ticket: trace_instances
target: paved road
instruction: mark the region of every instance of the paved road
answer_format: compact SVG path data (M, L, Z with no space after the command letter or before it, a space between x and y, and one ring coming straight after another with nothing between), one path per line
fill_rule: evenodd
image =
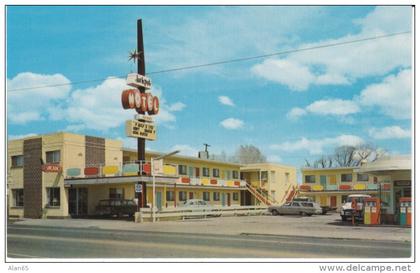
M21 226L13 225L8 226L7 244L8 248L8 257L19 258L359 258L363 257L376 258L393 258L410 257L411 247L410 242L321 238L290 236L273 236L253 234L224 235L218 234L193 234L166 232L115 230L103 230L95 228L65 228L61 227Z

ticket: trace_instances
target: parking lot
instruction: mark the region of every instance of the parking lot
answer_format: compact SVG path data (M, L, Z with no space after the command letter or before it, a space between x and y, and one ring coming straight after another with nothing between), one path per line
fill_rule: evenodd
M47 226L78 228L129 230L161 232L188 233L201 234L248 235L278 235L349 239L387 240L396 241L411 241L411 228L407 228L396 226L370 226L360 225L352 226L350 222L343 223L337 213L323 215L314 215L310 217L304 216L273 216L269 215L253 216L225 217L218 217L203 219L189 219L182 221L165 221L153 223L135 223L127 219L26 219L22 221L15 222L14 225L24 225Z

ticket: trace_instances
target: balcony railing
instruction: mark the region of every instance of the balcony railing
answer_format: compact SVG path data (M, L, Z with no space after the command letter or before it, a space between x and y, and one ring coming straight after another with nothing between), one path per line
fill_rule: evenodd
M131 162L125 162L124 164L118 165L90 164L87 165L83 168L69 168L65 170L65 179L91 178L132 176L137 176L139 172L140 172L147 176L151 176L151 166L150 162L144 161L145 162L133 161ZM236 179L224 179L208 177L198 177L180 176L177 171L177 165L171 164L164 164L163 173L160 177L174 177L178 179L176 183L186 185L191 185L233 187L245 187L247 181Z
M333 185L326 184L325 186L318 184L311 185L305 184L299 186L299 191L302 192L313 192L334 191L374 191L379 190L379 184L369 183L365 184L360 183L356 184L352 184L346 185L347 184ZM384 191L390 190L392 184L388 183L383 183L382 186L381 190L386 190Z

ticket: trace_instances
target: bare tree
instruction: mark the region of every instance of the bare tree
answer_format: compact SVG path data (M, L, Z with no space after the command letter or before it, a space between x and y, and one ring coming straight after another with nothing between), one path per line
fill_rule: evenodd
M236 150L234 158L236 162L243 163L243 164L258 163L266 162L266 158L258 148L252 145L242 145Z
M349 167L360 166L363 161L370 162L375 161L387 154L386 150L378 148L371 144L365 144L357 146L343 146L337 147L332 155L324 155L311 163L305 158L305 166L308 167L320 168L343 167Z
M354 146L341 146L336 148L334 152L333 157L337 166L342 167L347 167L354 166L355 163L353 158L355 153L356 149Z

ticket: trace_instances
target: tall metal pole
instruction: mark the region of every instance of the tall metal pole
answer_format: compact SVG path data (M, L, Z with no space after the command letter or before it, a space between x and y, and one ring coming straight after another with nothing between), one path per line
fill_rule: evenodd
M142 20L138 18L137 23L137 50L139 57L137 60L137 73L141 75L146 75L145 64L145 58L143 40L142 24ZM137 138L137 147L138 159L140 166L145 162L145 138ZM146 207L147 203L147 194L146 183L142 181L142 191L139 195L138 199L139 207ZM143 168L139 168L139 176L143 175ZM139 87L139 91L144 94L145 88Z

